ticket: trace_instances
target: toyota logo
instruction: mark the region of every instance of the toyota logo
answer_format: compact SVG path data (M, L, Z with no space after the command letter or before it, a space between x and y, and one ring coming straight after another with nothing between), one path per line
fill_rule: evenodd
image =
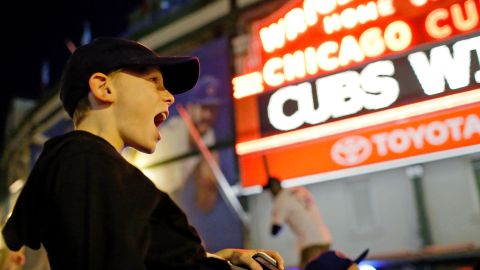
M355 135L340 139L334 144L331 150L331 156L334 161L338 164L344 166L351 166L359 164L366 160L371 154L372 150L372 146L369 140L362 136Z

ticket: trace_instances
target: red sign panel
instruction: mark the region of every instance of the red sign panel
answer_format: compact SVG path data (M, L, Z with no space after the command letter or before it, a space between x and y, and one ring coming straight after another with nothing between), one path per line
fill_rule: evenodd
M464 147L480 144L480 114L478 110L480 102L476 102L456 108L443 110L433 113L417 116L405 121L400 120L365 128L307 141L294 147L281 148L262 153L240 156L240 166L244 187L266 183L266 173L263 158L266 158L270 174L285 179L317 174L329 173L350 168L366 166L387 161L392 162L411 157L443 152Z
M409 51L418 46L442 41L480 29L479 13L480 3L474 0L455 1L451 0L369 0L296 0L289 3L272 15L253 24L250 48L243 65L243 74L233 79L234 98L242 98L286 85L329 74L386 57Z

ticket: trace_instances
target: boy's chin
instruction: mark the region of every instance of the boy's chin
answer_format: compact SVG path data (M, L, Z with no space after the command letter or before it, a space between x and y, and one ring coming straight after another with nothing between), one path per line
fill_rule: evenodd
M140 150L141 149L136 149L144 153L149 154L153 154L155 151L155 145L154 147L148 148L144 148Z
M141 145L139 144L130 146L137 150L144 153L148 154L152 154L154 153L156 148L156 144L155 143L152 145Z

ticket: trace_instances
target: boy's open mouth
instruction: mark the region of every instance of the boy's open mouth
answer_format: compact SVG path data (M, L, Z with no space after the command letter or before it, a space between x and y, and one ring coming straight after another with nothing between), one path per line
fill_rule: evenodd
M154 123L157 128L159 128L160 125L166 120L168 116L168 112L162 112L158 114L154 117Z

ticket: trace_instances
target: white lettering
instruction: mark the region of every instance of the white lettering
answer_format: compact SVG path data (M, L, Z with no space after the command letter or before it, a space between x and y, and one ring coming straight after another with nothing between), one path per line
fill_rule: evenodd
M337 52L339 47L337 42L332 41L328 41L323 43L319 46L317 53L317 58L318 66L322 69L326 71L329 71L337 69L339 67L339 63L338 58L334 56L334 52L335 54Z
M297 78L304 78L306 75L306 71L305 66L306 66L304 53L301 51L296 51L293 55L291 54L286 54L283 59L284 74L287 81L291 81Z
M388 133L386 132L382 132L384 133L380 133L372 135L371 140L376 146L378 155L383 156L388 155L387 140Z
M382 30L378 27L371 27L373 28L368 29L360 36L359 43L361 48L363 48L363 51L367 57L375 57L380 55L384 53L386 49L386 46L384 41L382 37Z
M387 141L388 141L388 145L391 151L395 153L402 153L406 151L410 146L410 141L407 133L402 129L396 129L389 133L389 135Z
M464 117L456 117L450 118L440 121L433 121L427 124L421 124L416 127L399 128L389 132L382 132L372 135L369 139L375 147L376 152L380 156L385 156L391 153L401 154L410 150L412 146L416 149L420 150L424 148L426 144L433 146L439 146L444 145L450 140L457 142L463 140L468 140L475 136L480 136L480 117L476 114L470 114Z
M264 66L263 71L263 77L265 81L265 83L272 86L276 86L280 85L284 83L285 79L282 73L278 72L282 68L283 64L282 59L277 57L276 58L272 58L267 61Z
M339 63L341 66L345 66L350 64L353 61L358 63L364 61L365 57L356 39L352 36L347 36L342 39L339 52Z
M389 49L396 52L401 51L409 47L412 41L412 32L409 25L406 22L398 20L391 23L386 27L384 35L384 39L386 44Z
M463 120L465 120L461 117L454 117L456 118L451 118L446 120L445 122L449 128L450 130L450 134L453 140L456 141L460 141L462 137L461 130L461 125L463 124Z
M420 125L420 126L415 129L415 128L410 127L406 129L406 131L408 135L412 140L414 144L415 148L419 149L423 148L424 144L423 137L424 137L425 129L425 125Z
M290 86L279 89L273 94L269 101L267 109L268 117L273 127L279 130L291 130L297 128L303 124L304 124L304 116L309 114L313 105L313 101L311 85L308 83L303 83L296 86ZM287 101L296 102L297 110L287 116L284 110L284 106Z
M270 53L285 46L286 42L296 40L300 34L308 31L308 28L316 25L319 21L319 16L323 16L323 29L326 34L334 33L346 29L351 29L360 24L365 24L369 22L378 20L379 18L393 15L396 11L393 4L393 0L382 0L370 1L363 4L359 4L355 7L348 7L336 13L333 13L337 7L345 6L354 0L304 0L302 6L290 10L282 17L275 22L267 26L263 27L259 30L260 40L263 48L265 52Z
M354 71L348 71L336 74L319 79L316 81L316 85L320 104L329 104L331 116L335 118L353 114L358 112L362 109L365 94L360 85L360 75ZM320 105L318 109L322 109Z
M304 51L299 50L292 53L285 54L282 58L276 57L267 60L263 68L264 79L266 84L270 86L278 86L286 82L289 82L304 78L307 74L314 75L322 71L332 71L341 67L363 62L367 57L372 58L383 54L388 49L392 51L399 51L408 47L412 41L412 33L410 27L405 22L399 21L395 21L387 25L384 34L379 27L373 27L366 30L357 38L351 35L347 35L341 39L340 43L333 41L326 41L320 44L318 48L308 47Z
M304 33L307 29L307 26L305 20L305 16L303 10L299 8L294 8L286 14L285 19L285 26L286 38L290 41L291 41L295 40L300 33Z
M317 79L315 83L316 93L316 102L314 102L311 83L303 83L296 86L289 86L278 90L272 94L268 104L268 118L272 126L280 130L291 130L299 127L304 124L318 124L326 121L330 118L337 118L350 115L357 113L363 109L375 110L387 107L396 101L399 95L399 84L392 76L395 72L392 61L380 61L369 64L360 72L352 71L348 71ZM289 106L290 109L295 111L286 113L284 109L287 102L293 102L297 106ZM316 108L314 104L319 104Z
M477 114L472 114L468 116L465 121L465 128L463 134L465 139L469 139L473 137L474 134L476 134L480 135L480 120Z
M282 48L285 44L285 31L284 20L280 19L277 23L272 23L270 26L262 28L259 33L263 48L267 52L272 52L277 49Z
M356 7L350 7L345 9L338 13L334 13L323 18L323 29L326 34L330 34L341 31L343 29L351 29L355 27L360 24L365 24L371 21L375 21L380 17L386 17L395 14L395 9L393 4L393 0L378 0L377 2L371 1L365 4L361 4Z
M400 89L398 82L392 77L396 71L392 61L379 61L366 66L362 71L360 77L363 90L370 95L363 101L365 109L373 110L387 107L394 103L397 99L399 97Z
M467 0L462 3L453 3L448 10L448 8L439 8L432 11L428 14L425 20L425 28L427 32L432 38L439 39L447 38L453 33L453 29L463 32L467 32L477 27L480 21L476 2L473 0Z
M476 51L478 58L480 50L480 36L460 41L453 45L453 55L450 53L450 49L445 45L436 47L430 50L430 60L424 52L417 52L409 55L408 59L426 95L433 95L441 93L445 91L445 80L451 90L462 88L468 85L470 81L470 73L471 51Z
M441 145L445 143L448 140L449 136L449 130L447 125L443 122L438 121L434 121L429 124L426 129L425 133L425 137L426 141L432 145Z

